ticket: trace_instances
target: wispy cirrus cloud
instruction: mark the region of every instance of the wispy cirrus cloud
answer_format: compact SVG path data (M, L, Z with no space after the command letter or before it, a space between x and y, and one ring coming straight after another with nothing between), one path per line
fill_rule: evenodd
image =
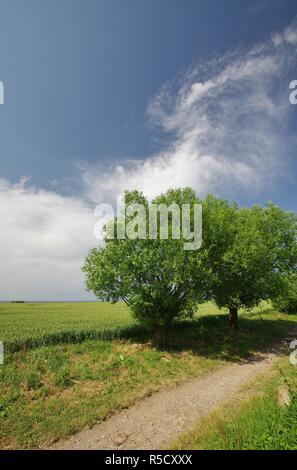
M251 184L260 188L275 183L276 178L288 171L288 150L291 146L293 137L287 133L286 124L290 114L289 95L288 88L290 71L294 72L294 66L296 58L297 28L295 22L282 32L273 34L268 40L249 49L239 48L195 67L185 74L177 90L174 82L165 85L157 96L153 98L148 108L148 115L153 124L161 128L170 138L170 142L165 150L144 160L138 159L123 161L106 170L101 167L84 167L83 174L87 196L92 200L97 202L109 195L121 194L125 189L141 189L150 197L171 187L190 185L194 187L202 194L210 190L234 195L238 191L247 191Z
M190 69L177 84L175 80L165 85L151 101L147 110L150 121L164 132L167 144L164 150L146 159L138 158L129 159L107 166L85 164L79 168L82 187L81 195L73 197L60 194L56 183L52 191L34 188L30 181L23 180L17 185L0 179L0 214L2 222L0 234L1 257L0 278L2 299L21 297L35 299L56 299L83 298L83 278L80 269L88 249L95 245L93 208L94 204L112 202L127 189L140 189L150 198L171 187L191 185L201 195L210 190L225 196L237 197L238 193L256 191L276 184L279 176L290 172L290 149L296 137L287 131L291 109L289 102L289 83L295 76L297 33L296 22L281 31L273 34L267 41L248 49L239 48Z
M274 46L278 46L286 44L297 45L297 21L294 21L293 23L284 29L284 31L273 34L272 39Z

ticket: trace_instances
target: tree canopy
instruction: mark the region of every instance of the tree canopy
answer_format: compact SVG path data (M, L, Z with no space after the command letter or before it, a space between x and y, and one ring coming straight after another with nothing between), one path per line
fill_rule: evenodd
M212 220L211 229L215 241L209 243L213 251L210 250L208 261L212 267L213 279L211 295L219 307L227 307L229 311L230 324L234 329L238 329L238 308L250 308L256 305L261 301L276 296L283 288L283 275L296 270L297 255L296 248L297 224L296 214L284 211L270 202L265 208L255 205L250 208L243 208L221 201L214 201L212 195L204 202ZM221 244L217 239L223 231Z
M241 208L236 204L208 194L203 201L199 200L194 190L187 188L167 191L156 198L150 203L140 191L125 192L125 201L130 207L126 214L125 228L130 232L129 238L120 237L110 238L106 236L110 231L116 235L123 230L123 219L114 217L105 228L106 237L104 246L92 249L86 258L83 270L85 272L87 289L93 291L98 299L115 302L121 299L130 307L135 317L144 324L154 329L158 342L166 342L166 337L174 319L190 316L196 311L198 304L208 299L214 300L219 307L228 307L230 326L236 330L238 326L238 309L243 308L251 308L262 300L278 297L284 288L284 276L296 271L297 263L297 218L295 213L285 211L270 203L264 208L257 205L247 208ZM183 236L176 236L175 228L176 222L181 222L182 216L179 211L185 203L189 209L188 239L192 235L195 219L195 206L202 203L203 209L203 241L200 249L188 249ZM167 237L162 237L163 230L162 217L156 218L155 235L151 240L151 231L149 209L152 204L162 205L170 209L167 214ZM144 222L139 219L138 214L144 215Z
M160 221L157 225L157 239L131 239L106 239L105 246L91 250L85 261L83 269L86 275L86 285L99 299L114 302L123 299L131 309L135 317L144 324L154 329L157 341L163 344L167 339L167 334L174 319L193 315L198 302L203 302L206 297L208 279L207 266L203 261L204 249L196 250L184 250L184 238L173 239L173 215L169 213L169 239L161 239L159 235L162 228ZM193 190L188 188L181 190L171 190L155 199L153 204L164 204L169 207L174 202L179 208L184 204L190 204L191 208L200 203L199 199ZM136 209L140 203L148 208L149 204L141 193L135 191L125 193L126 205L133 203ZM111 223L118 231L120 222L115 218ZM132 214L127 220L127 224L134 222Z
M293 314L297 314L297 273L291 273L293 274L283 276L283 287L279 293L272 298L273 306L282 312Z

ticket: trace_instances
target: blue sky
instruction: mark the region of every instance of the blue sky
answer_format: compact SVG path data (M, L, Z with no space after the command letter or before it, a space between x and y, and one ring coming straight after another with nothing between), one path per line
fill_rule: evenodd
M96 244L93 234L93 208L97 203L113 201L124 189L137 188L152 196L172 185L192 185L202 195L209 190L244 204L272 200L288 209L297 209L296 188L297 165L296 144L297 107L289 104L289 82L297 78L296 54L297 40L296 25L297 5L295 0L82 0L0 0L0 77L5 89L5 102L0 108L0 208L3 224L0 241L7 268L0 273L2 299L21 297L35 299L87 299L79 269L87 249Z

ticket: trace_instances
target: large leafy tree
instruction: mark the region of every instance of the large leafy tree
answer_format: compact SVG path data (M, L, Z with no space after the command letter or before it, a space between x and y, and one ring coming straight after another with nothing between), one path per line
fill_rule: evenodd
M230 325L234 330L238 330L238 308L249 308L257 305L260 301L277 296L284 288L283 275L296 269L297 254L296 249L297 222L295 213L285 211L270 203L264 208L256 205L251 208L240 208L225 201L219 201L210 196L205 200L206 215L213 222L207 226L211 228L210 233L204 233L204 237L208 238L209 252L208 262L212 268L213 280L211 295L219 306L228 308ZM218 240L221 233L222 239Z
M203 259L206 250L184 250L184 238L174 239L173 234L173 216L169 213L169 239L160 239L161 222L157 223L157 239L130 239L106 238L104 247L95 248L91 250L85 261L83 269L86 275L86 285L89 290L93 291L97 298L108 301L115 302L121 299L130 307L135 317L142 323L152 328L157 342L164 345L167 341L170 328L174 319L193 315L198 302L202 302L205 298L208 280L208 268ZM193 206L200 203L193 189L187 188L182 190L171 190L156 198L153 203L169 206L173 203L180 207L184 204L189 204L191 209L191 220L193 224ZM135 204L136 209L139 204L148 208L149 204L141 192L134 191L125 193L126 205ZM114 219L106 229L120 230L120 220ZM129 216L127 222L133 222L133 216ZM144 230L148 231L149 223Z
M284 282L283 290L279 293L273 298L273 306L282 312L293 314L297 314L297 273L291 273L293 274L283 276L283 284Z

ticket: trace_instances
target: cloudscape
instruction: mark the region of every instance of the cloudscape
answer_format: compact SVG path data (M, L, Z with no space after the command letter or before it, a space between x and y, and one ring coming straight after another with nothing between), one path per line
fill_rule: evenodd
M296 138L297 108L289 102L291 81L297 79L297 23L294 2L287 2L287 14L279 15L277 23L269 22L269 15L280 7L277 2L248 2L243 12L236 10L232 18L244 32L245 40L240 42L232 36L220 44L219 28L229 28L226 16L215 20L218 31L215 41L207 42L207 33L198 35L199 28L203 29L198 3L189 2L190 13L198 18L188 28L180 27L180 39L192 44L187 55L181 62L174 43L171 58L166 58L161 74L148 80L129 102L120 96L130 93L126 75L117 74L117 81L109 86L105 55L115 46L106 42L106 31L98 29L86 13L82 20L90 26L88 38L83 38L80 48L74 51L70 41L62 44L64 67L57 75L55 85L63 95L63 107L76 108L76 115L67 114L67 124L64 131L62 118L56 115L55 106L62 107L53 90L45 89L38 63L42 54L46 55L52 67L57 66L52 41L59 47L53 31L44 32L42 45L33 44L37 28L33 17L27 60L3 54L0 80L4 83L4 104L0 106L0 132L4 134L1 146L0 213L1 217L0 243L2 256L0 272L1 300L23 298L33 300L80 300L93 298L84 290L84 280L80 268L89 249L99 243L94 236L94 207L100 203L112 203L127 189L140 189L150 199L169 188L191 186L202 196L209 191L250 206L253 202L272 200L288 209L297 209L296 197L288 197L288 193L296 195ZM137 9L133 0L130 4L130 16L123 19L118 26L110 24L120 60L125 63L125 45L120 45L122 28L129 27L129 21L144 22L143 13ZM20 74L18 82L8 80L17 63L17 68L35 72L41 89L34 90ZM86 84L85 55L89 46L93 55L92 67L100 68L100 82ZM178 2L173 2L172 23L156 21L157 35L164 34L178 22ZM18 98L28 100L28 108L23 111L22 130L12 124ZM78 73L77 62L81 63L81 82L85 84L69 97L68 78ZM154 31L148 33L145 26L144 34L138 33L145 55L150 37L155 50ZM67 26L70 37L79 27L79 8L72 10L72 23ZM53 2L49 12L53 27L59 36L61 26ZM90 127L87 119L93 119L97 112L103 112L107 123L100 125L100 119ZM105 14L110 22L110 6L101 6L95 11L99 19ZM30 97L43 92L49 95L38 105L33 97L31 116ZM142 51L141 44L135 53L135 74L139 73L137 64ZM15 51L25 29L21 28L12 46ZM103 142L110 138L110 147L96 143L97 133ZM0 52L6 47L3 40L8 33L2 28ZM157 2L152 2L149 21L153 21ZM0 8L12 16L11 6L5 2ZM104 110L94 110L92 99L103 106ZM38 135L36 147L32 146L31 133ZM205 19L212 24L212 13L208 11ZM55 123L44 120L44 112L50 116ZM63 18L66 6L57 7ZM131 57L127 57L126 67L131 67ZM114 129L107 124L113 117ZM24 148L18 145L18 132ZM170 7L165 0L161 9ZM67 74L65 81L58 74Z

